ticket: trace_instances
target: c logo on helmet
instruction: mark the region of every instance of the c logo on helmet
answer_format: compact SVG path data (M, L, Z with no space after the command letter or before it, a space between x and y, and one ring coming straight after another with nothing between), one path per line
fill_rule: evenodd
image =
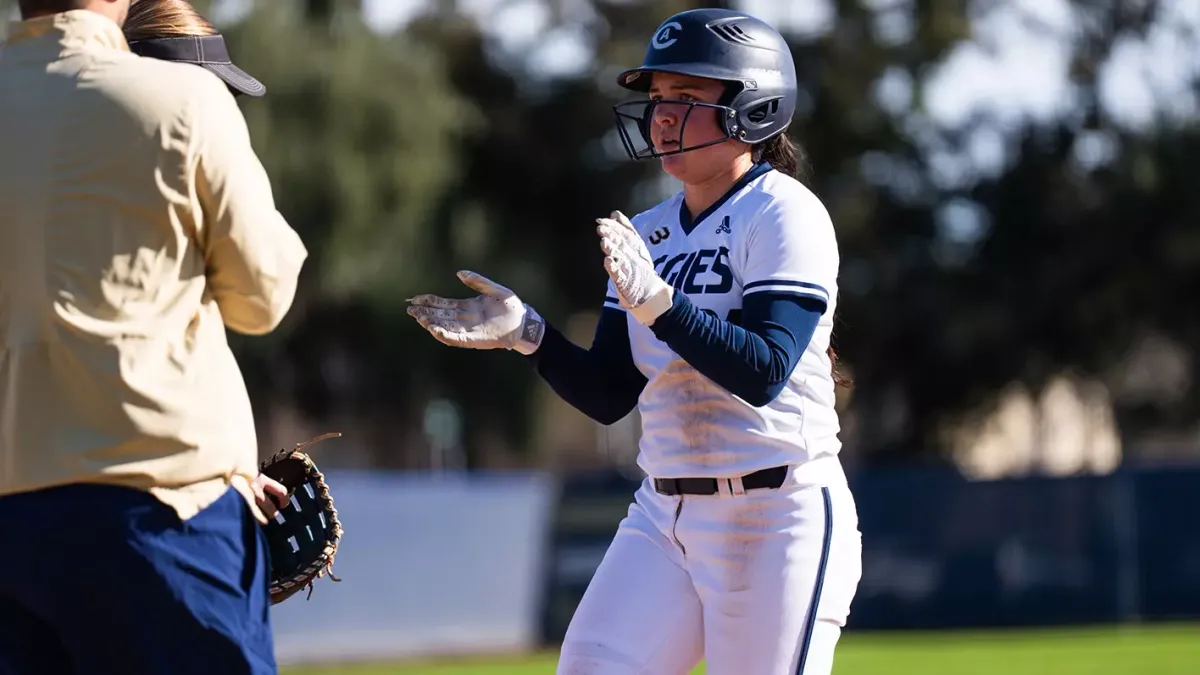
M674 44L678 40L672 34L672 29L681 32L683 27L677 21L672 21L663 25L654 36L651 45L654 49L659 50L667 48Z

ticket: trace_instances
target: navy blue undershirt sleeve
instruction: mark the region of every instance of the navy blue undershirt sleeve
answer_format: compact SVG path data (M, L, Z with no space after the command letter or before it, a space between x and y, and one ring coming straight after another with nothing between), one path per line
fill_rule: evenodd
M535 364L538 373L562 399L595 421L607 425L617 422L633 410L648 380L634 365L629 339L627 319L624 311L607 307L602 310L590 350L574 344L548 323L539 348L529 357Z
M671 308L649 326L652 332L695 369L736 396L757 407L766 406L779 395L812 338L819 320L825 309L825 302L817 298L784 292L766 291L744 296L742 311L724 319L696 307L685 294L676 290Z

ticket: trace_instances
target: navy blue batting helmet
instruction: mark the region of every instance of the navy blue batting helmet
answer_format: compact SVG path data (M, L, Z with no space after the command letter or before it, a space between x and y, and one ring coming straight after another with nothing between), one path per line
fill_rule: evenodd
M790 48L778 31L763 21L742 12L720 9L697 9L679 13L667 19L655 31L640 67L624 71L618 77L618 85L630 90L645 93L650 90L652 73L661 72L713 79L726 83L726 92L716 104L687 101L670 101L689 106L680 126L684 126L696 107L716 108L725 134L725 138L663 152L657 151L650 142L649 129L656 101L645 100L624 102L614 106L618 128L627 151L632 159L643 159L684 152L734 138L749 144L758 144L785 132L795 114L797 102L797 76ZM646 145L640 150L634 145L635 135ZM633 122L636 134L626 128L626 122Z

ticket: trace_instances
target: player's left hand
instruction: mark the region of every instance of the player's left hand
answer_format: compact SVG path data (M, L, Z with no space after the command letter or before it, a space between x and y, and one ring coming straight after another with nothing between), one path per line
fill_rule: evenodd
M597 218L597 233L600 237L601 250L606 255L604 266L620 297L621 304L627 307L637 320L644 325L649 325L672 306L674 290L656 272L646 244L627 217L619 211L614 211L609 218Z

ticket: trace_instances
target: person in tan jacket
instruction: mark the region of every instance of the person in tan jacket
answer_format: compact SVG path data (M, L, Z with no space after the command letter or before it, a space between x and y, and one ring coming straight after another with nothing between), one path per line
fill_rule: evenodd
M121 29L131 0L20 0L21 17L0 47L0 521L6 525L8 546L0 559L0 673L70 673L275 673L267 583L269 560L261 527L280 488L258 475L256 434L248 395L225 330L260 336L275 329L291 307L307 249L275 207L270 182L252 147L244 119L225 81L209 69L133 54Z

